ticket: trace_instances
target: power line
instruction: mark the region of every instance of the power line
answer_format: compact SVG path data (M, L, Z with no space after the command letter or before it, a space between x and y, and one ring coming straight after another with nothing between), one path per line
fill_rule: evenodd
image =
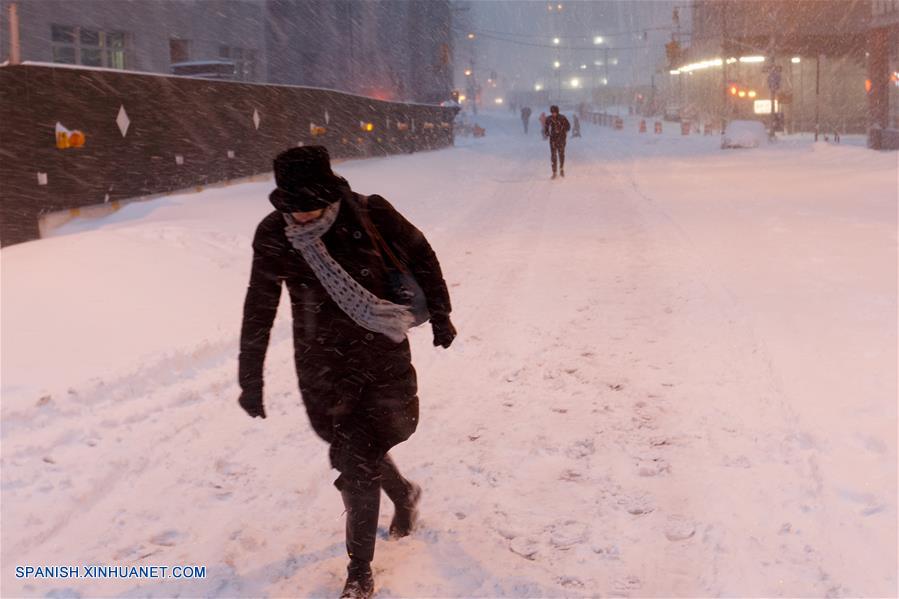
M594 44L590 46L575 46L556 44L543 44L504 38L481 32L481 37L495 41L530 47L546 48L550 49L572 51L588 51L592 52L610 50L610 51L625 50L634 50L655 47L664 47L666 43L648 43L632 46L611 46Z
M610 33L596 34L572 35L563 37L551 35L520 33L499 31L484 29L480 30L481 34L501 35L534 39L553 39L557 37L561 39L592 39L595 37L613 37L634 34L646 33L652 31L668 31L676 29L674 25L667 26L649 27L624 31L618 31ZM465 33L478 33L478 30L466 30Z

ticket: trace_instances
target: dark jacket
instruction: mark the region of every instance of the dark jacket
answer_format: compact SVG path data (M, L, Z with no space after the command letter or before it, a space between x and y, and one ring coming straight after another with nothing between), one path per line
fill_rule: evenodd
M352 374L368 370L382 371L390 367L411 369L408 341L397 344L383 335L371 332L359 326L337 306L300 254L286 238L283 214L275 210L261 221L254 236L252 270L244 308L239 361L239 382L243 390L261 390L264 359L283 284L287 287L291 303L296 363L301 389L325 386ZM436 256L422 233L393 208L385 198L375 195L368 198L368 215L372 223L400 260L404 261L423 289L432 316L448 315L451 310L449 295ZM365 228L358 195L345 188L337 220L322 239L330 254L353 278L378 297L385 298L387 273L384 261Z
M544 135L549 137L551 143L559 145L564 145L567 137L567 133L570 129L570 124L567 118L561 114L553 114L546 118L544 125Z

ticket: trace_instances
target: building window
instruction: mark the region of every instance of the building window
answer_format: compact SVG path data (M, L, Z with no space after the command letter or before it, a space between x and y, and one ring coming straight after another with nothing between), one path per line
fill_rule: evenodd
M256 51L252 49L248 49L221 45L219 48L219 58L232 61L235 65L235 78L239 80L252 81L256 79Z
M52 58L54 63L73 64L101 67L116 69L126 69L127 35L123 32L105 31L74 26L68 26L53 24L51 28Z
M170 63L175 64L190 61L190 41L181 39L170 39Z

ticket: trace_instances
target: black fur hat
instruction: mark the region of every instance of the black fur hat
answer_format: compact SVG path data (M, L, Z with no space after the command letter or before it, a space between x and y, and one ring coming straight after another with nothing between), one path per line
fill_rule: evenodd
M273 161L274 175L277 187L271 194L270 199L277 209L283 212L293 212L315 210L333 202L340 198L348 185L344 179L333 173L327 148L323 146L307 146L289 149L279 154Z
M307 146L303 147L292 148L281 153L274 159L273 165L275 180L278 187L289 193L297 193L302 189L311 185L331 182L335 176L331 168L329 152L325 146Z

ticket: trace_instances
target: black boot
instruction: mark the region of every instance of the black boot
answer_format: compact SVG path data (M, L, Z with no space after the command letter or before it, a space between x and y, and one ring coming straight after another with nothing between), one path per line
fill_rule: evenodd
M381 486L394 504L395 512L389 528L389 533L392 538L399 538L407 536L412 532L416 524L418 516L418 505L422 492L421 487L414 483L409 481L402 476L390 456L386 455L382 460L379 467Z
M373 558L376 538L379 511L380 491L378 484L370 484L367 489L349 488L343 489L341 492L346 510L346 547L350 561L347 579L341 598L366 599L371 597L374 585L370 564Z
M373 589L374 585L370 563L366 562L359 562L351 561L347 569L348 573L346 582L342 593L339 599L370 599L373 594Z

